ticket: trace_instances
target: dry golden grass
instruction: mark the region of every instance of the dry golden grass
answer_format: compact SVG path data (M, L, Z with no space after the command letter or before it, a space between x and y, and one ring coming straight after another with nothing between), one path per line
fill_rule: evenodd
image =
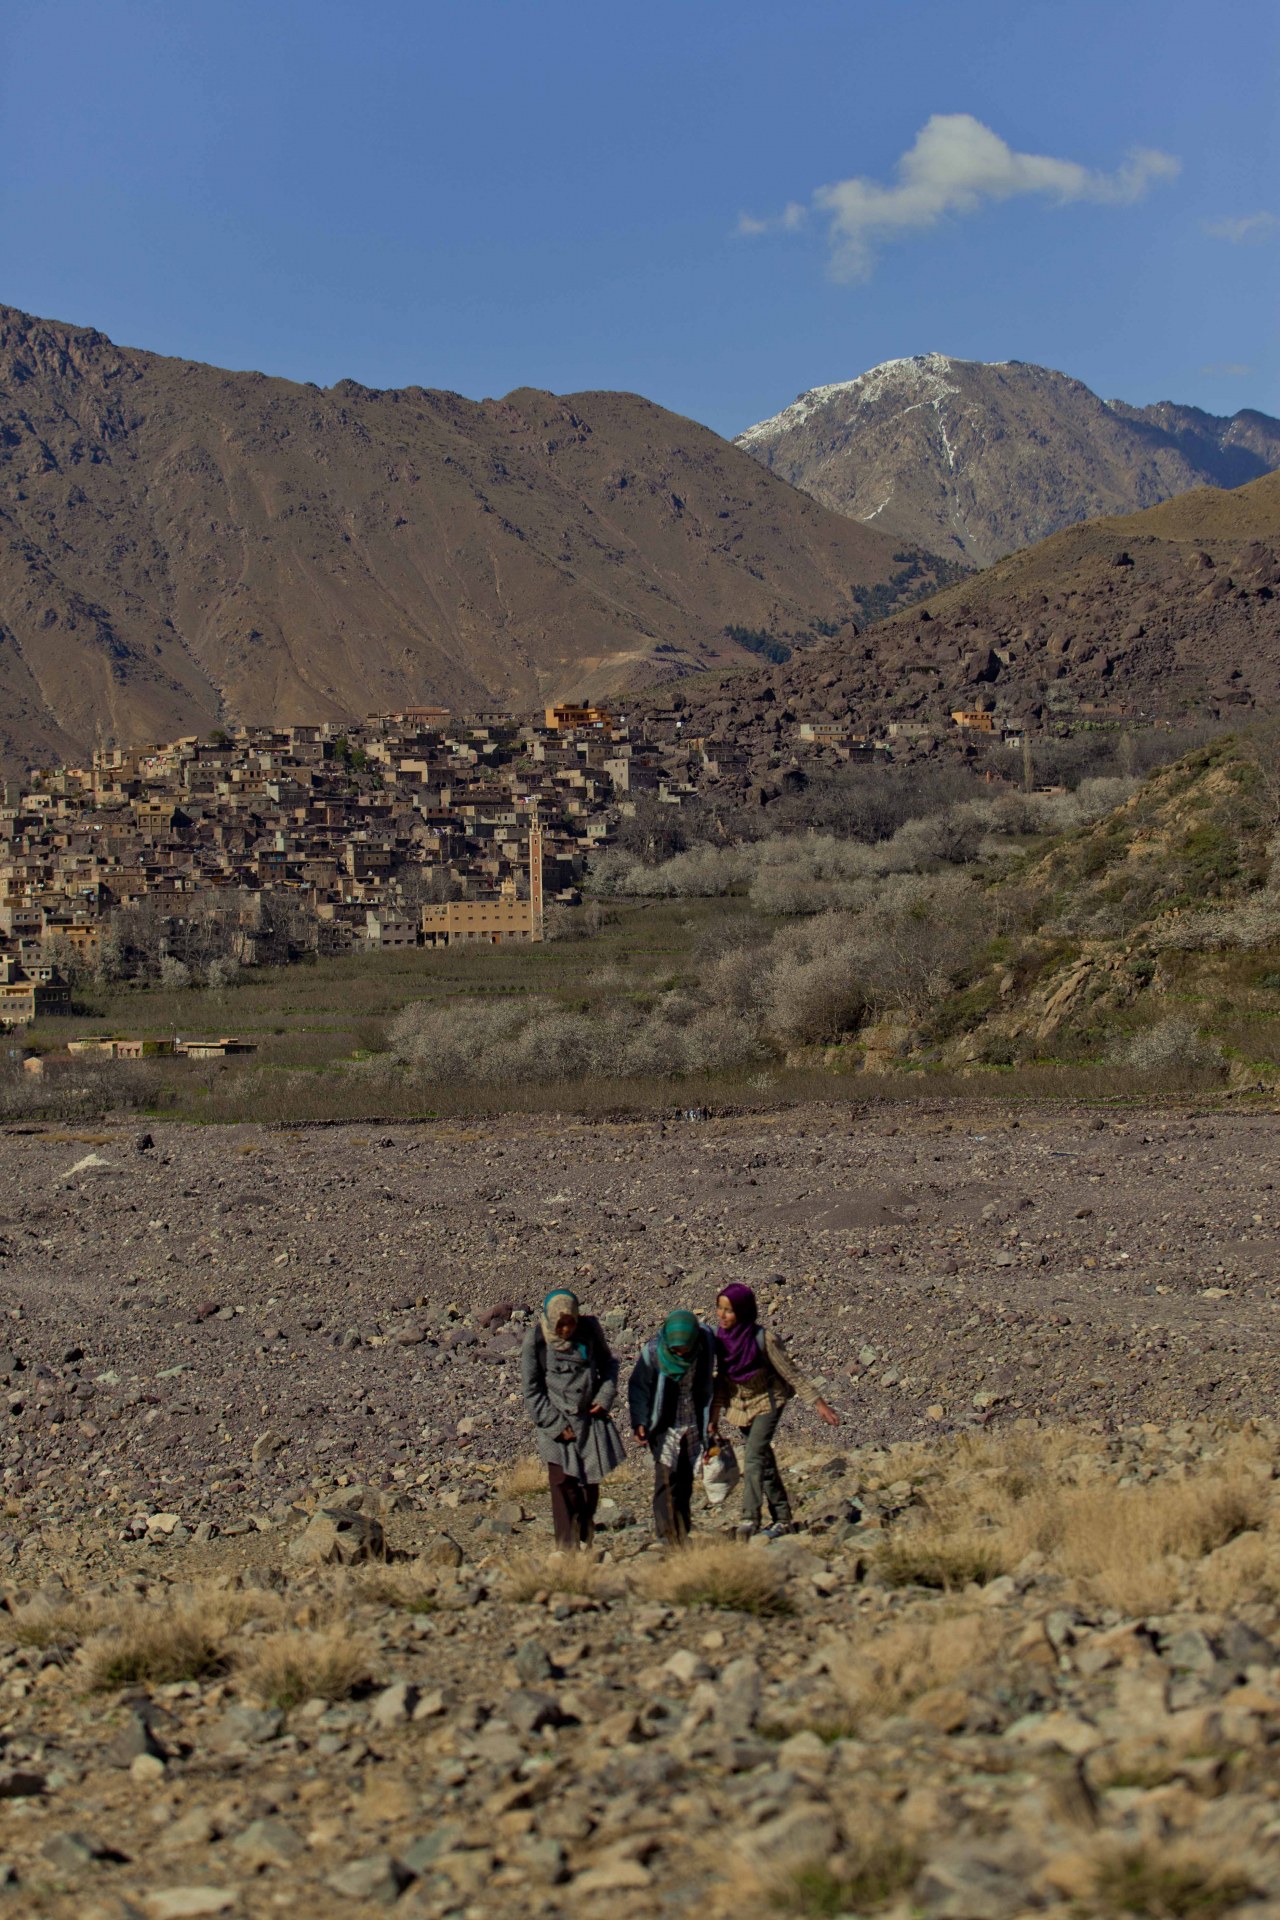
M547 1491L547 1472L545 1464L536 1456L530 1456L515 1462L497 1482L496 1491L502 1500L526 1500Z
M237 1675L246 1690L264 1705L287 1709L314 1698L333 1702L350 1697L374 1680L374 1662L371 1650L345 1627L337 1624L316 1630L281 1629L257 1638L243 1664L237 1666Z
M504 1569L503 1590L507 1599L526 1603L541 1594L558 1593L569 1595L594 1596L601 1588L602 1571L589 1552L564 1552L552 1550L518 1556Z
M876 1566L890 1586L916 1585L948 1591L976 1583L980 1585L1008 1570L1010 1549L1007 1540L998 1532L973 1526L947 1526L933 1521L917 1527L893 1531L876 1557Z
M948 1591L1014 1569L1029 1555L1038 1555L1095 1601L1131 1613L1160 1610L1172 1604L1202 1562L1267 1525L1270 1515L1270 1459L1266 1436L1244 1431L1214 1461L1195 1473L1167 1473L1144 1484L1119 1486L1100 1439L1061 1429L963 1438L950 1450L935 1450L926 1471L918 1453L891 1460L890 1473L911 1464L922 1510L888 1531L877 1566L892 1585L918 1584ZM1215 1561L1216 1590L1225 1605L1234 1571L1245 1581L1271 1562L1270 1552L1244 1549ZM1280 1591L1280 1556L1274 1575Z
M835 1648L828 1664L833 1680L846 1702L854 1724L885 1719L903 1711L919 1696L935 1688L959 1684L980 1688L992 1675L1000 1649L1001 1623L986 1613L963 1613L892 1625Z
M709 1607L766 1617L785 1615L795 1611L786 1591L785 1564L765 1549L731 1541L695 1541L640 1569L636 1581L637 1589L650 1598L670 1604Z
M95 1687L110 1688L147 1683L160 1684L213 1678L226 1673L230 1664L229 1638L233 1625L227 1611L205 1597L159 1606L121 1606L83 1646L84 1659Z
M0 1630L0 1635L19 1646L37 1649L78 1645L90 1628L90 1618L83 1603L70 1600L56 1604L41 1600L35 1600L14 1609Z
M416 1560L411 1563L375 1565L352 1576L351 1595L354 1600L416 1614L435 1612L438 1605L435 1590L440 1570Z
M1044 1496L1028 1503L1011 1531L1029 1548L1043 1552L1064 1575L1083 1582L1096 1600L1127 1613L1160 1610L1172 1604L1184 1584L1187 1563L1196 1562L1261 1524L1266 1516L1267 1500L1257 1483L1205 1474L1181 1480L1166 1479L1124 1489L1103 1483L1068 1490L1055 1500Z
M280 1595L257 1589L234 1590L202 1582L174 1586L158 1601L73 1602L54 1612L64 1615L83 1642L81 1655L94 1685L102 1688L218 1677L226 1673L238 1655L238 1636L274 1626L285 1616L288 1601ZM29 1623L31 1632L48 1631L51 1622L38 1612Z
M1248 1874L1235 1862L1224 1859L1220 1851L1210 1851L1185 1841L1153 1848L1138 1847L1101 1853L1090 1911L1104 1916L1134 1916L1136 1920L1213 1920L1245 1902L1257 1892Z

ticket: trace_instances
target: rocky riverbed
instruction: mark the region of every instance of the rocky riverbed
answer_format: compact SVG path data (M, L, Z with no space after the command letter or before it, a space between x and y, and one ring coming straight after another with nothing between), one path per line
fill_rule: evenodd
M402 1129L33 1131L0 1138L0 1471L11 1494L91 1503L99 1522L176 1509L185 1529L247 1521L320 1473L464 1491L478 1466L525 1451L516 1362L524 1314L551 1284L570 1284L605 1322L625 1365L663 1312L686 1303L709 1313L724 1277L749 1279L800 1359L848 1416L851 1440L893 1439L1014 1417L1116 1420L1271 1412L1280 1389L1280 1218L1273 1116L815 1109L692 1122L592 1125L521 1121ZM20 1541L0 1533L0 1566Z
M3 1493L0 1536L0 1911L119 1920L384 1910L447 1916L923 1912L933 1920L1007 1920L1027 1910L1144 1914L1280 1911L1280 1525L1272 1521L1277 1279L1272 1117L964 1110L824 1110L618 1126L516 1122L448 1128L21 1133L0 1141ZM797 1406L783 1431L803 1531L776 1544L731 1545L731 1514L699 1512L711 1554L676 1567L647 1542L645 1473L636 1461L608 1487L594 1556L552 1561L544 1494L527 1471L514 1361L526 1312L553 1282L580 1290L627 1359L664 1309L710 1302L725 1276L752 1280L795 1353L847 1419L834 1437Z

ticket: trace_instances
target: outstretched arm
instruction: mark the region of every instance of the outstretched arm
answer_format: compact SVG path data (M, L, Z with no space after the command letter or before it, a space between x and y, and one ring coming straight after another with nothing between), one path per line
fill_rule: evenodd
M765 1332L765 1356L776 1374L786 1383L805 1404L813 1408L827 1425L840 1425L840 1417L791 1358L779 1336L771 1332Z

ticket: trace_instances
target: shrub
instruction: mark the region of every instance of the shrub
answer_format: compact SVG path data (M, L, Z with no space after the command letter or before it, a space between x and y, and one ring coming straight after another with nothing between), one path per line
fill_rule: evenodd
M804 958L795 953L779 955L769 975L766 1017L770 1030L785 1047L833 1041L861 1026L869 1011L869 994L857 971L863 955L853 941L838 943Z
M1223 1063L1220 1049L1213 1043L1204 1039L1190 1021L1181 1016L1172 1016L1132 1036L1118 1048L1120 1063L1143 1075L1156 1076L1172 1081L1201 1077L1221 1070Z
M939 863L963 865L977 860L986 836L986 827L978 809L963 806L947 809L936 815L904 824L884 849L886 864L899 871L918 871Z
M542 997L497 1005L461 999L444 1007L415 1002L392 1021L388 1031L395 1054L423 1082L447 1085L463 1083L497 1086L535 1082L568 1082L596 1076L643 1077L726 1070L760 1061L764 1050L748 1025L728 1008L705 1007L681 993L668 993L647 1010L627 1002L609 1004L592 1013L573 1010Z

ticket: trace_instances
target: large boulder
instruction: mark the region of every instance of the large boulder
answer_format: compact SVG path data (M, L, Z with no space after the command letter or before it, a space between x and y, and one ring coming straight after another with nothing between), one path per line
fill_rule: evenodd
M349 1508L326 1507L317 1510L299 1536L291 1543L287 1557L297 1565L351 1565L370 1560L385 1561L388 1557L385 1535L380 1521L370 1514Z

